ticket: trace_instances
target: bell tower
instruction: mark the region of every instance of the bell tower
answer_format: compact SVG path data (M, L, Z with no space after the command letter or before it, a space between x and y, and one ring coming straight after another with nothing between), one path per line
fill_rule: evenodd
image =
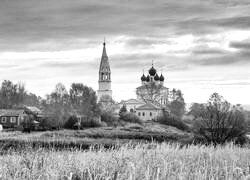
M100 64L99 71L99 79L98 84L99 82L98 97L98 101L102 96L107 95L111 97L112 97L111 82L111 72L110 68L109 61L106 51L106 44L104 40L103 46L103 50Z

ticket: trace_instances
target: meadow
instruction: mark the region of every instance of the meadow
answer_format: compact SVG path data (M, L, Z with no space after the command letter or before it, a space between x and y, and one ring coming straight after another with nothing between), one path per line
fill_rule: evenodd
M25 180L81 180L141 180L190 180L237 180L250 179L250 151L248 147L240 147L230 144L215 147L211 146L191 145L190 140L192 137L190 133L179 130L173 127L153 123L144 125L130 124L120 127L104 127L79 130L65 130L24 133L16 131L12 132L0 132L0 180L22 179Z
M79 150L63 151L40 149L25 149L19 152L14 152L10 151L6 154L0 157L0 180L18 179L29 180L29 179L44 180L52 180L67 179L76 180L80 179L93 180L113 180L117 179L126 180L142 179L149 180L164 180L168 179L173 180L182 180L186 179L199 180L226 180L249 179L250 151L248 148L242 148L229 144L222 146L215 147L209 146L195 146L193 145L181 147L178 144L160 143L139 144L135 146L129 143L117 148L111 149L101 148L97 150L93 149L83 151Z
M0 149L2 152L10 149L18 151L20 149L28 147L32 147L33 149L37 149L42 147L48 149L60 150L69 149L88 149L92 146L100 145L108 148L121 145L133 141L134 144L141 143L145 143L153 141L160 142L166 141L171 142L180 142L185 143L191 139L190 133L184 132L173 127L162 125L155 123L141 125L130 123L126 125L118 127L106 127L92 128L81 130L70 130L48 131L40 132L24 133L16 131L12 132L0 132Z

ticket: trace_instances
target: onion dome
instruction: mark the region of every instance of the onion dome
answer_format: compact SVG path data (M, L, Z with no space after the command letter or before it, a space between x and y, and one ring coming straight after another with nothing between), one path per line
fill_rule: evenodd
M160 78L156 72L156 74L154 78L155 81L159 81L160 79Z
M159 79L160 81L164 81L164 75L163 77L162 73Z
M141 78L141 81L146 81L147 79L145 75L143 74Z
M149 74L146 78L146 81L149 82L150 80Z
M152 66L149 70L149 74L152 76L155 76L156 72L156 70L153 66L152 64Z

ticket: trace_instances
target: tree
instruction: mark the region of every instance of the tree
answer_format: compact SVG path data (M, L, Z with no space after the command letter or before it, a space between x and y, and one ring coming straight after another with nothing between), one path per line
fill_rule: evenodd
M155 102L159 100L161 96L161 93L163 86L164 85L158 84L155 82L148 82L150 83L146 83L143 87L143 89L140 88L136 90L136 92L137 96L141 98L142 100L146 102L148 101Z
M190 108L190 111L188 113L189 115L193 115L195 119L196 119L201 116L201 115L205 110L205 105L204 104L194 103L193 103Z
M102 111L109 112L114 112L115 110L115 102L109 95L105 95L101 97L98 103Z
M78 113L84 114L90 118L94 117L95 116L99 116L100 114L100 108L98 104L97 103L97 97L95 92L92 88L82 85L84 84L78 83L74 83L71 85L70 92L70 101L74 110Z
M25 87L24 84L21 83L15 84L8 80L4 80L2 83L0 90L0 108L7 109L19 106L23 104L23 100L26 93Z
M71 129L76 129L78 121L76 116L72 116L70 117L69 118L66 122L65 121L64 128Z
M108 126L113 125L115 125L117 122L117 118L115 114L115 102L109 95L105 95L101 97L98 104L99 104L101 111L101 121L106 123Z
M42 98L41 97L36 95L37 94L30 93L26 93L24 96L23 104L29 106L33 106L40 107L41 105Z
M49 95L47 95L46 101L43 102L43 109L46 115L50 120L46 123L48 123L53 127L63 127L63 126L70 116L72 112L72 110L70 102L69 95L65 87L62 83L58 83L56 86L54 91Z
M213 93L210 97L207 104L206 104L204 109L199 116L199 119L195 123L195 128L194 130L196 134L202 137L207 143L211 143L215 145L224 143L230 141L235 141L245 136L246 130L246 125L243 113L235 106L233 106L217 93Z
M126 105L124 103L119 112L119 114L120 118L122 115L123 114L127 112Z
M181 118L185 112L185 103L183 95L181 91L182 90L177 90L173 89L170 93L170 104L169 102L168 107L169 109L171 114L179 118Z

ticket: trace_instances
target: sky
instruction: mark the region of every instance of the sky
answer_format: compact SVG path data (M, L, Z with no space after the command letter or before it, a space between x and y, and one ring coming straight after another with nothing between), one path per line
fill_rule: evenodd
M250 0L156 0L71 0L0 0L0 82L6 79L16 82L24 82L27 90L43 97L53 91L57 83L61 82L69 89L72 82L82 83L96 90L98 89L98 70L101 58L103 38L106 38L106 46L112 72L111 76L112 82L113 98L118 101L136 97L135 89L141 84L140 80L143 70L147 73L154 59L154 67L165 76L165 86L171 89L174 88L182 90L186 103L199 102L205 102L213 92L217 92L231 103L250 104Z

